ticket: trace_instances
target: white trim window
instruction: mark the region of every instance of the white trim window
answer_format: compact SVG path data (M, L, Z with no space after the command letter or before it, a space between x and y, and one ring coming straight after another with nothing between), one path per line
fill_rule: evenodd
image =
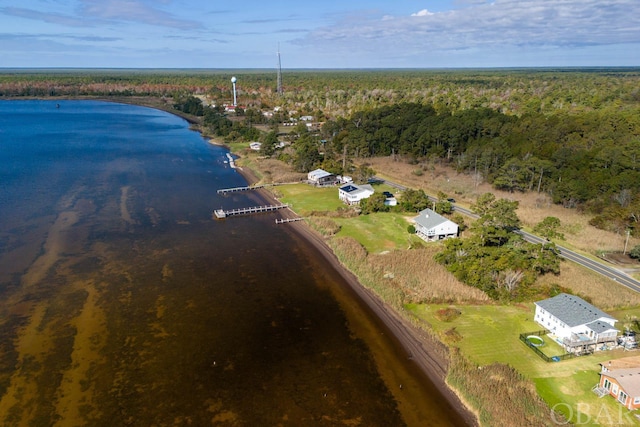
M620 390L619 396L618 397L618 401L624 405L626 405L626 401L628 396L627 395L624 391Z

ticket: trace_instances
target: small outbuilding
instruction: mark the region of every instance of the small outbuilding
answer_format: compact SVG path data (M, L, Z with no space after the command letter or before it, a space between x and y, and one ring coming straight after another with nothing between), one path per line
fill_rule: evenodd
M458 236L459 228L458 224L442 216L430 209L425 209L414 219L416 232L417 235L426 241L435 241Z

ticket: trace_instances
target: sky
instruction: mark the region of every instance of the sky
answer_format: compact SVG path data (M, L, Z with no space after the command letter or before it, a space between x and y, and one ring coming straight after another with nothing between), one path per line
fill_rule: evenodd
M611 66L640 66L640 0L296 0L229 0L224 2L215 0L0 0L0 68L31 67L162 68L203 68L207 69L276 68L278 50L283 68L457 68Z

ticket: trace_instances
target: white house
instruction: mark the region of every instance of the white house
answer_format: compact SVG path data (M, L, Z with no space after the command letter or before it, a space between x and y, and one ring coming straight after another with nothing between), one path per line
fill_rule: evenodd
M616 319L577 296L562 293L546 300L535 302L535 311L534 320L554 335L565 347L569 352L579 352L598 349L603 345L616 343L618 331L615 327Z
M320 186L329 185L333 185L338 181L335 175L321 169L317 169L308 173L308 182L313 185Z
M350 205L356 205L360 203L360 201L369 197L374 194L374 190L372 186L368 184L364 185L358 185L351 183L349 183L344 185L339 188L339 199L346 203Z
M438 214L430 209L425 209L419 213L419 214L414 220L417 235L426 241L434 241L452 237L457 237L459 229L458 225L452 221Z

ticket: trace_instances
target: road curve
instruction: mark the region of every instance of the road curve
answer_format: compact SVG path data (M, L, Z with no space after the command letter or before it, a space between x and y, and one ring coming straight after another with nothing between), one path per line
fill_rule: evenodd
M598 273L636 292L640 292L640 282L620 270L597 261L561 246L556 245L560 256L566 259ZM547 241L540 237L521 230L515 230L518 234L522 235L524 239L532 243L544 243ZM375 182L382 182L392 187L402 191L407 189L407 187L379 177L374 177ZM453 205L455 211L475 219L480 216L468 209L457 206ZM429 196L429 200L436 201L436 198Z

